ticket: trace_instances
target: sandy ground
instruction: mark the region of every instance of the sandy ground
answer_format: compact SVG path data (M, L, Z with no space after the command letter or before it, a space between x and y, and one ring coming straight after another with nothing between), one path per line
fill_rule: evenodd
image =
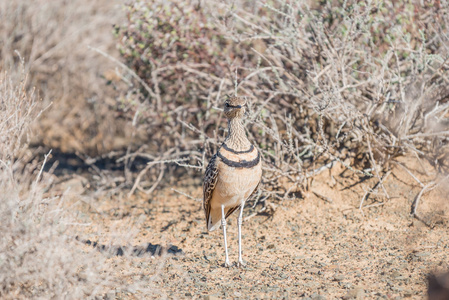
M122 270L120 266L123 257L112 255L109 260L114 271L123 272L125 280L146 276L154 295L142 295L138 292L110 291L109 298L239 299L297 299L422 299L426 297L427 277L430 272L447 270L449 261L449 240L448 223L449 209L447 184L443 184L422 196L418 211L422 221L410 216L411 204L423 187L404 170L396 167L385 181L385 188L389 194L389 200L381 192L372 194L364 203L363 211L358 208L363 195L377 182L374 178L360 182L357 176L337 164L331 171L320 174L311 183L308 191L300 198L276 202L266 199L269 207L264 213L256 214L263 206L245 207L243 230L243 255L248 267L240 269L236 267L225 269L222 230L207 233L201 202L190 199L167 188L159 191L150 197L139 195L131 198L123 197L119 200L112 197L78 205L78 218L92 225L79 229L78 236L83 239L113 245L141 246L148 253L135 257L135 270ZM403 160L404 164L425 184L436 177L428 165L423 166L412 160ZM237 261L237 234L236 213L227 224L231 263ZM185 178L179 181L176 188L197 197L202 194L201 180ZM160 256L158 246L164 247Z

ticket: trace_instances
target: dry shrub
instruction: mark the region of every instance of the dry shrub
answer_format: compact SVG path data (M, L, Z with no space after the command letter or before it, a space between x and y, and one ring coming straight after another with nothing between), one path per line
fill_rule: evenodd
M71 1L20 0L16 1L0 1L0 70L20 70L21 58L25 63L26 70L29 75L29 86L37 87L39 95L44 101L45 107L53 102L51 110L46 111L38 123L34 142L47 148L59 149L64 152L79 152L93 155L105 153L113 149L123 148L127 144L126 121L111 113L111 107L116 105L115 101L117 84L122 89L119 78L114 70L117 65L87 47L96 47L118 57L112 32L114 22L120 22L121 6L113 1L97 1L79 0ZM10 76L20 76L20 72L16 72Z
M171 4L158 0L148 2L135 0L129 3L127 10L128 21L117 29L121 53L129 67L140 77L141 96L129 98L126 107L134 107L136 123L148 132L157 151L162 154L149 160L190 157L190 163L200 169L206 163L202 149L212 144L213 151L225 131L217 123L221 118L221 102L225 93L245 95L250 98L252 111L247 121L250 135L264 155L266 187L273 196L283 199L299 188L302 181L339 161L360 177L377 177L380 183L396 157L410 152L430 161L441 171L449 168L448 153L449 96L447 64L448 50L448 5L444 0L433 5L402 1L390 2L331 1L323 2L295 1L289 4L282 1L237 1L230 5L216 1L175 1Z
M211 106L209 91L213 93L216 82L211 83L211 79L225 82L227 88L230 82L226 82L226 76L230 70L226 57L229 51L228 43L220 33L210 16L211 11L208 6L204 7L189 1L175 1L169 4L162 1L131 1L127 8L128 21L123 25L115 28L119 44L119 50L125 62L136 74L142 81L142 89L135 91L142 93L141 100L148 99L142 103L137 102L135 97L127 98L128 102L123 103L123 107L135 114L136 124L144 125L149 135L152 150L163 151L172 148L192 150L185 143L179 119L187 120L195 124L202 122L205 113ZM167 135L168 131L173 134Z
M118 296L127 292L148 293L151 280L136 278L130 281L120 276L124 275L108 261L109 257L93 248L86 249L76 240L74 234L78 223L72 212L66 208L64 195L49 197L48 190L52 183L52 175L41 171L46 160L28 162L33 155L28 147L31 134L30 128L40 112L40 103L33 92L27 91L27 84L25 76L18 80L12 79L4 72L0 76L0 229L0 299L38 298L78 299L89 297L102 297L106 294L115 296L115 291L119 290ZM125 252L120 266L125 269L138 263L132 256Z

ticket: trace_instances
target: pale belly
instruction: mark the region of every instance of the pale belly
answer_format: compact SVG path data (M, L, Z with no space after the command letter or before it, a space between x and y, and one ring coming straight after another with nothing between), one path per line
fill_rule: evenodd
M214 210L218 209L221 210L221 205L225 205L226 211L230 208L241 205L250 196L257 186L260 181L262 172L261 163L251 168L236 168L228 166L220 161L220 173L211 201L211 209Z

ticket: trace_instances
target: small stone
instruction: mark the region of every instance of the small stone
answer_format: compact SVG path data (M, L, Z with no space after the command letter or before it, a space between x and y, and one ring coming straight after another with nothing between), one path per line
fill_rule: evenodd
M315 293L313 294L309 297L313 300L324 300L328 299L323 295L320 295L320 294Z
M361 300L365 298L365 292L363 288L361 287L356 287L348 292L348 293L342 298L346 300L353 299Z
M317 274L319 275L321 273L320 270L321 269L315 268L311 268L306 271L310 274Z
M395 271L392 272L390 276L392 279L393 277L393 279L398 277L401 276L401 273L395 270Z
M341 281L345 279L346 278L342 275L335 275L333 280L336 281Z
M406 298L412 297L413 293L411 290L404 290L404 292L403 296Z
M115 291L109 291L108 293L107 291L106 298L107 299L114 299L116 298L116 294Z
M220 300L220 299L217 295L213 294L215 295L208 295L204 296L204 298L202 299L207 300Z
M417 257L426 257L431 255L431 253L429 252L420 252L413 254Z
M301 260L307 258L304 256L295 256L294 259L297 260Z

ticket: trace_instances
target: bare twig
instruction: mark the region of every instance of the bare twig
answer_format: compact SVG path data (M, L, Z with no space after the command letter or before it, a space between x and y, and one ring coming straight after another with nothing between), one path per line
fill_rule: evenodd
M201 198L197 198L192 196L188 194L173 188L171 190L180 194L184 196L197 202L202 202L203 199Z
M398 162L393 162L407 172L413 179L421 185L421 187L424 187L424 184L412 173L411 172L411 171L400 163Z
M316 195L319 198L329 203L333 203L333 200L330 198L320 194L314 191L311 192Z
M44 168L48 158L50 155L52 151L51 149L44 157L44 160L35 181L35 186L36 186L40 179Z
M423 186L423 187L414 200L411 207L411 215L415 217L417 216L417 211L420 200L424 193L429 192L437 187L442 183L446 183L449 178L449 175L448 175L437 181L439 182L432 181Z
M392 171L390 170L384 174L380 179L380 180L376 182L376 183L373 187L366 191L360 202L359 206L359 210L361 210L363 215L363 204L367 197L377 189L379 185L381 185L386 178L390 175ZM391 198L386 198L389 199Z
M117 64L131 74L131 76L135 78L145 89L150 95L150 96L155 98L158 99L157 95L156 95L150 87L131 69L127 66L115 58L111 56L103 51L95 47L89 46L88 45L88 49L90 49L98 53L112 61Z
M159 175L157 179L150 188L151 189L145 190L142 187L142 190L143 192L148 195L152 193L154 191L161 181L165 172L165 166L166 165L162 164L160 166L161 169Z

